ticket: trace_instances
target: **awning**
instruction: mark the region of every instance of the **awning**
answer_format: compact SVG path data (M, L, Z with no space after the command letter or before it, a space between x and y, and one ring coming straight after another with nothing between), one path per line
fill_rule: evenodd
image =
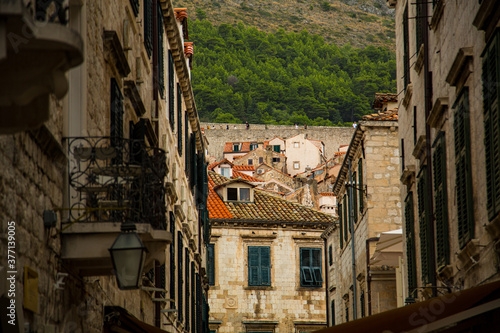
M117 306L105 306L105 313L104 332L111 332L124 333L128 332L139 333L165 333L166 331L154 326L148 324L141 321L128 312L127 310L121 307Z
M423 332L470 332L498 332L500 328L500 281L491 283L434 298L424 301L374 315L317 331L315 333L330 333L347 332L351 333L366 332L374 333Z
M399 266L399 258L403 256L402 229L392 230L393 231L382 232L376 245L376 248L373 255L370 260L370 265L376 265Z

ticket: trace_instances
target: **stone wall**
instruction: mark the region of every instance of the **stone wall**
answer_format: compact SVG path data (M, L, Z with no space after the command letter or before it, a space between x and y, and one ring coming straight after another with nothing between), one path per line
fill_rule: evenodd
M309 332L326 326L325 281L321 288L309 288L300 286L300 247L308 247L321 248L321 258L325 260L323 247L324 241L320 237L322 230L301 228L296 229L288 227L261 228L229 227L212 227L212 241L215 245L215 285L209 288L210 318L211 323L221 321L218 333L248 332L248 327L244 322L268 321L277 323L275 332L281 333L299 331L296 322L317 322L315 326L300 330L300 332ZM248 287L248 255L247 246L271 246L271 287ZM322 271L324 280L326 274Z
M338 149L340 145L348 145L351 140L354 129L351 127L333 127L309 126L305 130L302 126L295 130L295 126L289 125L273 125L251 124L248 130L245 129L245 124L230 124L208 123L202 123L201 125L205 130L205 135L209 141L208 154L215 157L219 161L223 158L222 154L224 149L225 142L240 141L260 141L269 140L275 137L279 137L286 139L299 134L305 134L307 139L321 140L325 143L326 157L331 158ZM225 128L229 125L229 129Z

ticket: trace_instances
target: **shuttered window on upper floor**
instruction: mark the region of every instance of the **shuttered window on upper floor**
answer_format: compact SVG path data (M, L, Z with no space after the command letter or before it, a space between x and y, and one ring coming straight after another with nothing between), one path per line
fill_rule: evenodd
M183 153L183 138L182 133L183 135L182 122L182 96L180 84L177 83L177 146L179 155L182 157Z
M469 99L468 87L464 87L460 93L452 108L455 109L454 122L455 153L456 185L457 218L458 228L458 239L460 248L463 248L470 240L474 238L474 221L473 210L471 162L470 137L470 122Z
M483 53L482 74L483 106L485 135L484 133L486 172L487 208L490 221L500 213L500 110L499 106L500 86L500 30L498 30L486 47Z
M215 249L214 244L208 244L207 247L207 265L208 277L209 285L215 285Z
M168 109L170 127L173 132L175 128L175 111L174 107L175 103L175 84L174 79L175 81L174 70L174 62L172 54L169 49L168 56L168 89L169 93L168 100ZM178 117L177 121L182 121L182 119ZM182 135L180 132L178 135Z
M359 158L358 165L358 184L359 204L359 210L360 214L363 214L364 208L364 196L363 169L363 160Z
M444 132L439 132L434 144L433 161L434 200L435 211L436 247L436 263L438 268L449 264L449 239L448 216L447 176L446 167L446 154L445 137Z
M144 42L147 53L149 57L151 57L153 48L153 15L152 0L144 0L143 5L144 3Z
M342 203L339 203L338 205L338 209L339 225L339 241L340 247L342 250L343 246L344 237L343 234L343 220L344 222L343 215L343 207Z
M160 3L158 2L157 16L158 36L158 89L161 97L164 98L165 91L164 68L164 42L163 38L164 34L164 25L162 11Z
M323 282L322 275L321 253L321 249L317 248L300 248L300 283L302 287L321 287Z
M248 286L271 286L271 265L270 246L248 246Z
M403 55L404 77L404 88L405 90L410 82L410 59L409 36L409 24L408 5L407 5L404 10L403 17L403 35L404 51Z
M430 237L431 228L432 228L431 224L430 209L427 198L428 189L427 174L427 166L423 165L419 173L417 189L418 200L419 233L420 245L421 277L424 285L432 281L431 276L433 273L431 269L434 265L431 261L435 259L430 250L430 245L433 240Z
M416 257L415 252L415 237L414 214L414 207L413 192L409 192L405 199L405 209L404 213L405 221L406 248L407 256L406 255L407 262L407 271L408 289L409 295L416 296L414 293L416 291L417 285Z

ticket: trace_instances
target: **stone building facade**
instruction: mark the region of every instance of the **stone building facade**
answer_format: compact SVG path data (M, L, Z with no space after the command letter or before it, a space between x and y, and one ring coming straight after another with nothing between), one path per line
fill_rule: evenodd
M332 192L337 198L338 229L329 228L323 235L328 250L329 260L327 264L328 280L327 312L329 325L342 323L395 308L397 304L396 283L396 265L382 268L367 261L374 252L378 237L383 232L401 228L400 173L397 110L365 117L357 126Z
M498 199L500 191L498 149L500 145L498 100L499 96L500 40L499 26L500 8L498 1L436 1L414 5L410 0L387 1L396 11L396 33L398 85L400 93L399 129L403 159L401 199L403 203L404 219L406 297L411 300L423 300L437 295L437 291L448 293L471 288L500 279L498 271L499 213Z
M114 2L70 1L68 9L55 2L47 2L47 22L38 27L30 13L36 12L39 20L40 8L25 8L23 0L0 5L0 14L13 22L21 17L27 28L17 32L15 24L0 31L17 34L19 38L0 45L0 67L30 67L28 51L35 49L39 58L46 62L48 79L39 81L29 75L19 93L21 105L2 104L2 111L22 115L17 124L15 119L1 130L0 140L0 187L5 195L0 198L1 246L15 251L15 262L8 262L7 251L0 253L0 302L3 309L15 299L14 326L7 322L2 310L2 332L109 332L119 330L126 332L208 332L208 319L205 239L208 235L208 215L206 211L207 183L204 154L205 142L201 132L190 82L190 67L193 54L192 45L183 39L188 38L186 10L174 10L171 0L122 0ZM136 232L147 249L140 289L120 291L108 250L120 233L121 225L135 224ZM37 111L47 112L46 120L33 118L23 107L30 97ZM67 73L68 90L63 89L65 76L61 71L79 65ZM11 80L20 73L6 73L1 82ZM11 284L6 282L13 273L15 278ZM40 81L48 86L35 87Z
M323 141L325 145L325 155L329 158L333 157L335 152L339 151L339 146L346 145L350 142L354 129L351 127L332 127L310 126L306 129L302 128L297 129L292 125L271 125L251 124L247 131L245 124L227 124L201 123L201 127L205 128L205 134L210 144L208 147L208 156L215 156L217 161L223 160L223 153L226 142L233 142L250 141L259 143L261 140L268 141L276 138L276 142L289 138L298 134L304 134L309 138ZM273 141L272 144L281 144ZM226 129L226 125L229 125L229 129ZM206 128L210 125L210 129Z
M240 156L232 162L236 165L253 165L257 168L260 164L264 163L281 172L286 173L286 160L287 160L286 156L280 153L273 151L269 145L268 149L261 147L252 150L244 155Z
M210 173L209 213L212 228L209 257L209 276L210 330L217 332L312 332L326 326L325 275L323 270L324 252L324 243L320 236L323 230L334 223L331 216L273 196L255 188L251 183L240 180L231 180L214 173Z

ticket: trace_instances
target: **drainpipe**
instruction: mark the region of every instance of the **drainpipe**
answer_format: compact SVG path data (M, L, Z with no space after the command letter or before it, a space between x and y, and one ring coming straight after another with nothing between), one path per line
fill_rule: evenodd
M350 220L349 224L351 232L351 241L352 263L352 269L353 291L353 319L356 320L357 318L357 296L356 273L355 252L354 239L355 241L354 234L354 208L352 203L353 199L352 177L351 162L350 158L348 162L349 170L349 204Z
M426 120L426 158L429 172L426 172L427 190L426 198L430 213L428 229L429 231L429 249L430 253L435 254L435 238L434 223L433 200L432 174L431 137L431 131L429 125ZM428 119L432 106L432 74L429 70L429 46L428 23L427 19L428 13L428 5L426 2L422 7L423 11L421 21L425 26L423 30L424 58L424 77L425 119ZM435 273L436 269L434 254L432 260L430 260L429 270L434 273L431 276L431 285L436 287L436 277ZM437 297L437 288L432 288L432 296Z
M377 241L379 240L379 237L373 237L366 240L366 268L367 294L368 314L369 317L372 313L371 298L371 281L370 266L369 262L370 258L370 242Z

